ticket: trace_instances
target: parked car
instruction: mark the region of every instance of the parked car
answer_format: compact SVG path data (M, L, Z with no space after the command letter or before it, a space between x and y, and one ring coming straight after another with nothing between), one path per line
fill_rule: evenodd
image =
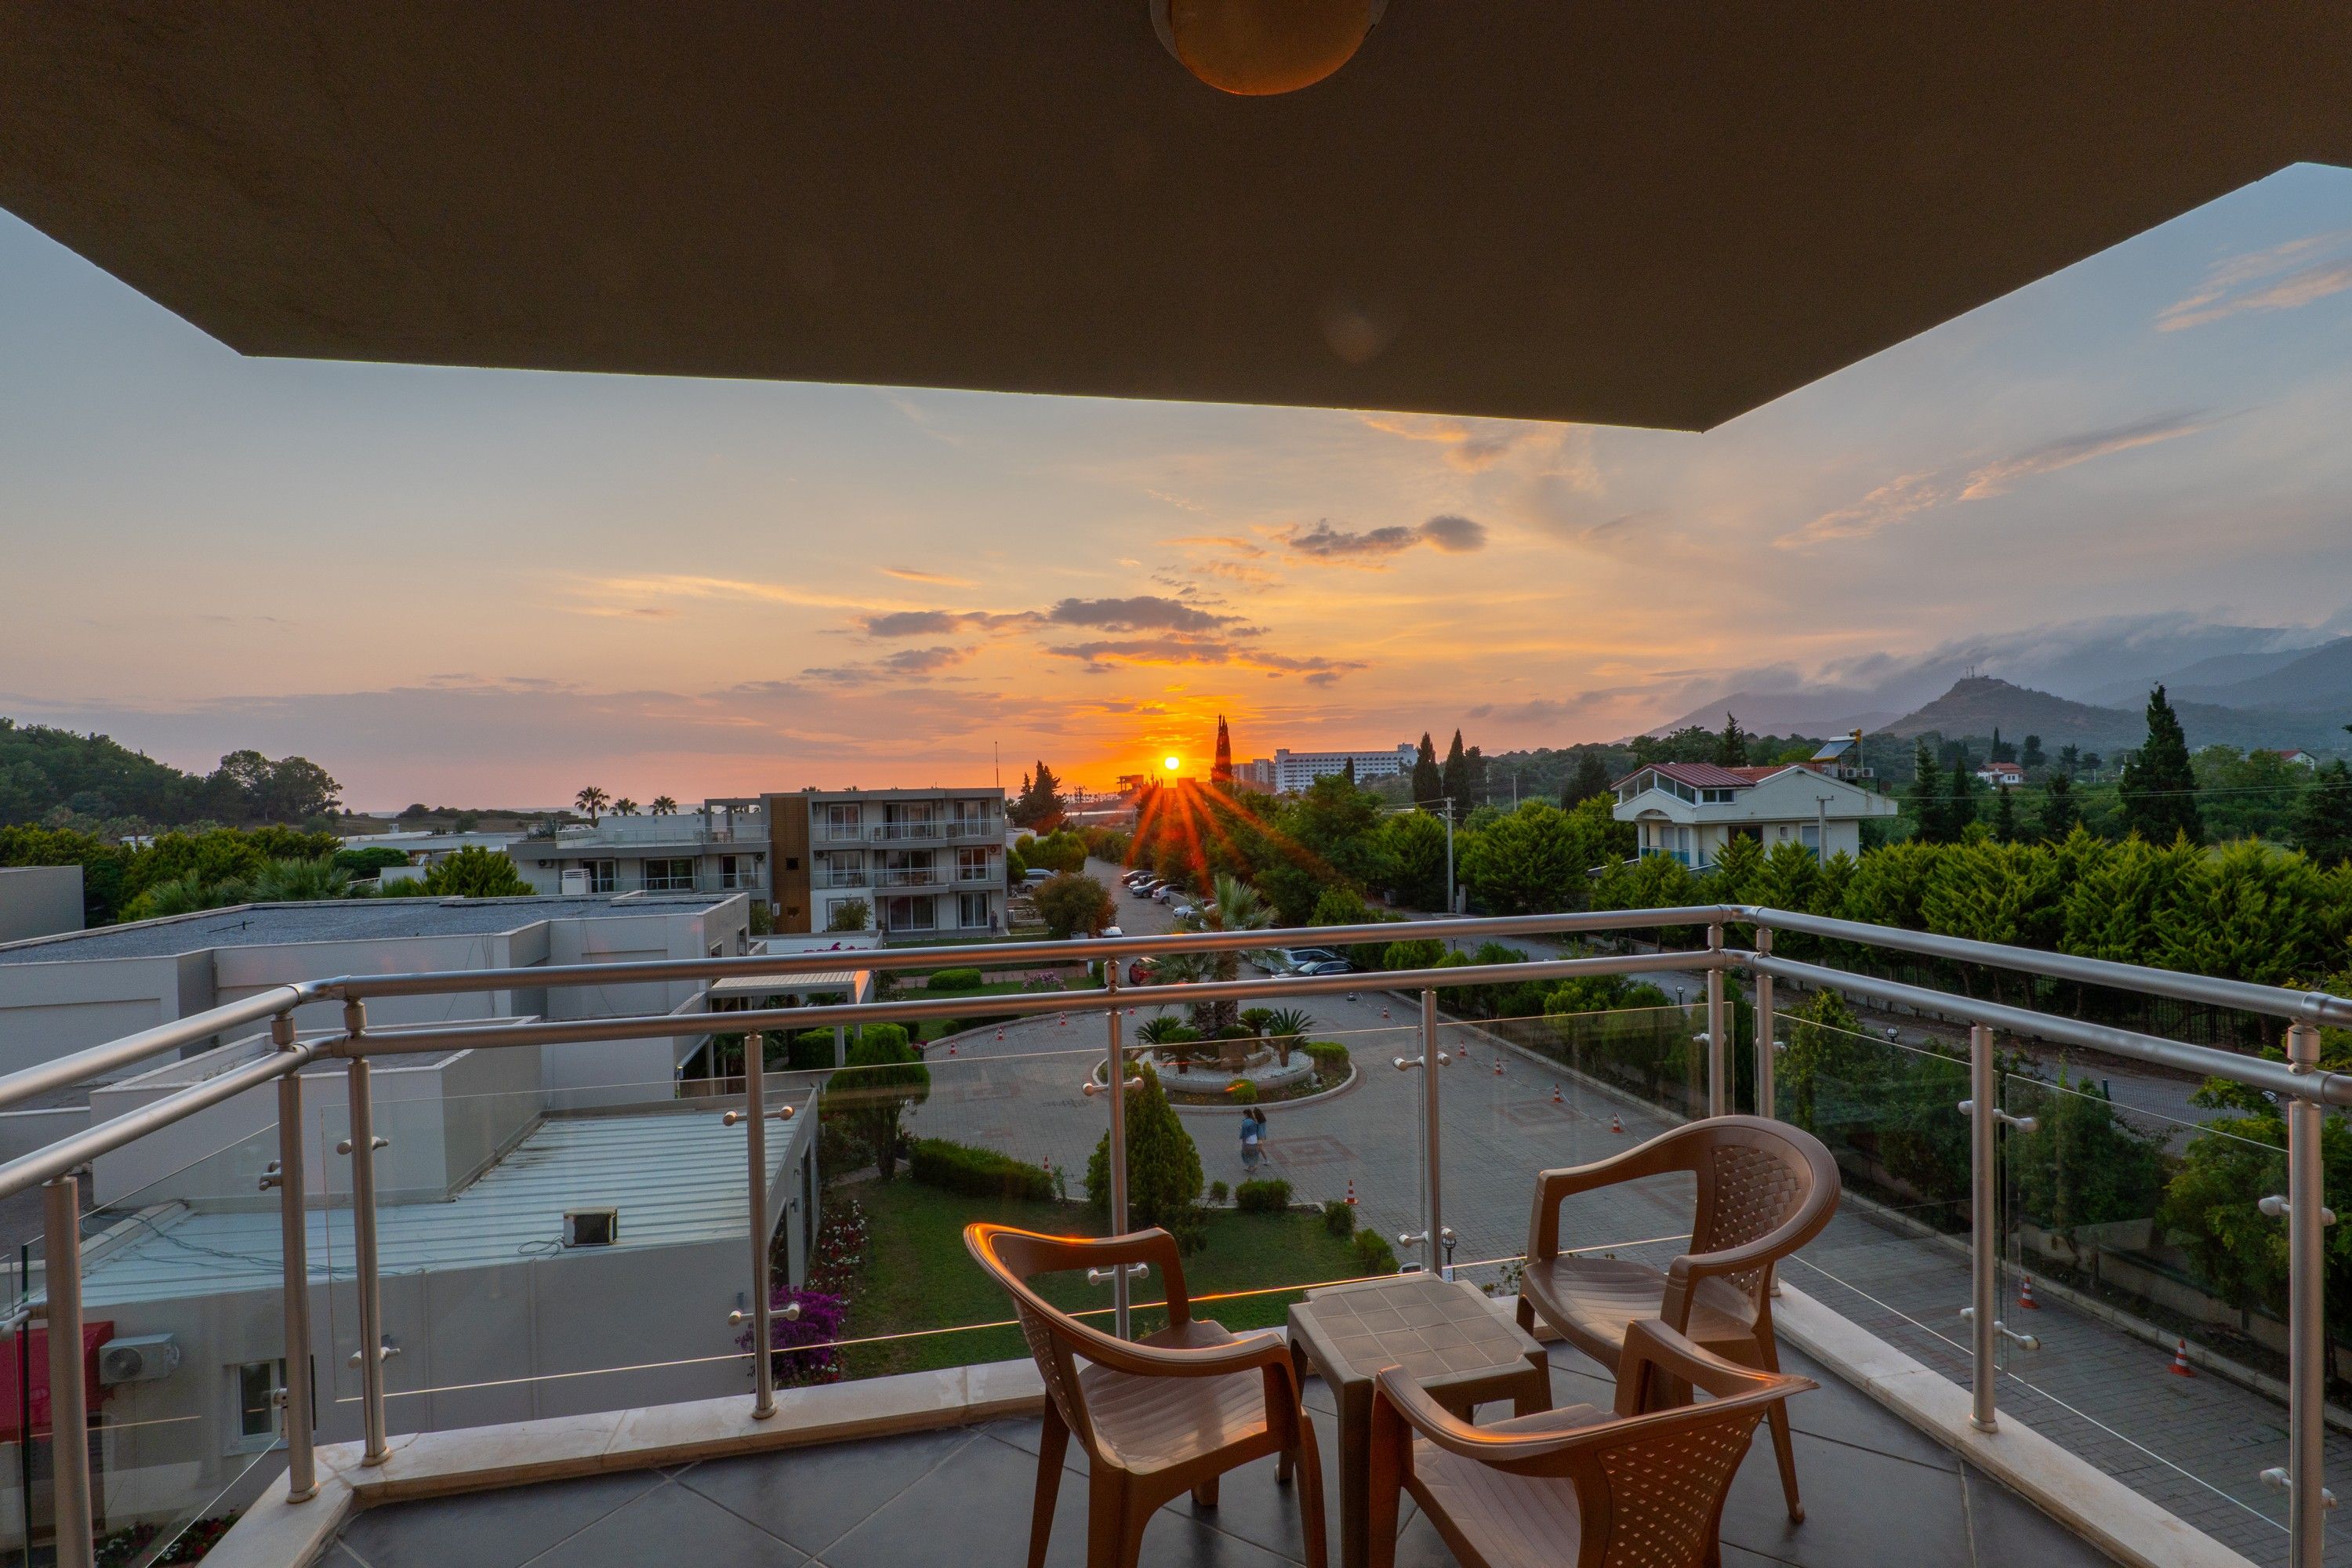
M1305 975L1342 974L1351 973L1351 965L1345 961L1338 959L1318 960L1299 966L1296 973Z
M1155 901L1164 904L1173 903L1181 894L1175 884L1161 884L1151 895Z
M1190 902L1179 902L1172 907L1171 913L1176 920L1184 920L1193 918L1201 912Z

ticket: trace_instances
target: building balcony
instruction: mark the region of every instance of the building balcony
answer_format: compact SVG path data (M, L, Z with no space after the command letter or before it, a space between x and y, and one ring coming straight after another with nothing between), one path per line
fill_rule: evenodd
M866 844L1002 842L1006 828L1001 817L972 820L835 825L821 821L813 824L812 841L822 844Z
M227 1564L437 1563L457 1539L483 1564L814 1562L834 1568L1023 1561L1043 1389L1004 1301L984 1290L905 1288L893 1259L964 1269L960 1226L1007 1207L910 1182L841 1182L793 1163L813 1116L772 1124L743 1113L856 1091L806 1037L938 1007L908 985L892 1001L730 1020L793 1044L793 1072L681 1085L674 1116L649 1093L614 1114L567 1117L517 1092L501 1116L394 1091L401 1055L494 1073L574 1043L522 1023L384 1026L307 1037L305 1048L373 1061L381 1101L365 1125L348 1060L320 1059L303 1076L303 1126L289 1146L272 1123L267 1043L248 1041L216 1071L173 1064L208 1100L146 1104L94 1155L95 1209L53 1219L81 1248L80 1281L47 1319L144 1344L171 1334L188 1369L252 1369L261 1396L287 1343L318 1366L319 1497L287 1500L283 1451L250 1446L223 1463L191 1410L210 1380L91 1383L99 1537L171 1532L237 1500ZM1354 1059L1262 1049L1253 1069L1308 1091L1276 1115L1266 1157L1303 1206L1343 1203L1410 1268L1441 1268L1508 1314L1537 1170L1596 1163L1708 1114L1759 1108L1821 1138L1843 1184L1830 1226L1780 1267L1771 1309L1785 1367L1821 1383L1790 1406L1806 1520L1789 1520L1770 1442L1759 1428L1722 1519L1726 1564L2155 1564L2188 1568L2282 1560L2288 1501L2259 1479L2320 1405L2289 1405L2248 1350L2289 1333L2257 1287L2201 1282L2147 1187L2120 1198L2097 1151L2069 1144L2078 1188L2051 1188L2032 1128L2111 1119L2142 1163L2211 1136L2185 1099L2205 1068L2294 1093L2285 1066L2163 1043L2051 1014L2003 1047L1871 1018L1850 1029L1818 1021L1761 986L1834 984L1853 1001L1990 1016L1997 1005L1729 946L1381 974L1381 986L1466 997L1500 982L1617 973L1699 994L1703 971L1725 974L1725 1017L1696 1005L1398 1023L1396 997L1349 974L1239 982L1235 1002L1299 1006ZM1035 994L1034 986L958 998L959 1034L928 1051L919 1127L1040 1172L1081 1171L1114 1113L1108 1098L1070 1092L1101 1059L1106 1009L1156 1011L1151 986ZM1308 1211L1262 1216L1213 1206L1187 1273L1202 1315L1238 1332L1279 1326L1301 1291L1383 1270ZM1231 1474L1213 1510L1178 1500L1146 1532L1144 1561L1268 1565L1301 1559L1298 1500L1265 1462ZM1626 1186L1571 1195L1560 1214L1563 1248L1664 1268L1688 1244L1689 1198ZM728 1309L772 1287L847 1298L847 1316L780 1339L774 1415L753 1416L755 1359ZM1203 1060L1160 1065L1210 1179L1241 1180L1229 1106ZM859 952L855 968L1007 972L986 944ZM709 977L843 979L841 953L693 961ZM1656 931L1635 911L1466 923L1537 946L1543 931ZM1551 1346L1551 1403L1610 1405L1611 1370ZM311 1196L290 1230L251 1196L270 1159L289 1160ZM1335 1544L1343 1508L1333 1402L1310 1381ZM1035 1228L1075 1231L1092 1222L1049 1183L1014 1205ZM2106 1039L2113 1095L2058 1073L2056 1049ZM1063 1486L1051 1562L1081 1562L1087 1489ZM1400 1563L1449 1561L1427 1522L1407 1516ZM372 1194L337 1147L390 1135ZM1858 943L1871 929L1769 915L1790 931ZM598 1037L682 1029L667 1014L596 1022ZM1677 925L1764 923L1769 911L1671 910ZM1958 1311L1972 1303L2009 1321L1980 1348ZM2316 1133L2249 1190L2285 1192ZM2196 1377L2170 1374L2181 1317L2194 1324ZM447 1130L515 1154L484 1174ZM114 1162L183 1126L129 1181ZM1716 1049L1748 983L1738 1055ZM2352 1440L2319 1438L2327 1468L2352 1466ZM2263 1010L2309 1005L2307 997L2249 988ZM34 1551L46 1551L47 1483L36 1486ZM1181 951L1183 934L1134 940L1137 954ZM1072 1300L1115 1322L1108 1288ZM50 1166L0 1165L0 1192ZM356 977L320 1002L400 984ZM399 1354L352 1363L372 1331ZM1921 954L1946 939L1897 932ZM2308 1092L2352 1096L2322 1073Z

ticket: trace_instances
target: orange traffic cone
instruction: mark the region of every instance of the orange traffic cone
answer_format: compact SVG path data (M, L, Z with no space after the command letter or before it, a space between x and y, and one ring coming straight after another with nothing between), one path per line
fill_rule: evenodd
M2039 1310L2039 1303L2033 1299L2031 1277L2021 1274L2020 1296L2018 1304L2021 1309L2029 1310Z
M1000 1026L996 1032L996 1038L999 1042L1004 1039L1004 1030Z
M1550 1103L1557 1105L1564 1104L1564 1099L1559 1085L1555 1081Z
M1620 1116L1612 1111L1612 1123L1610 1131L1613 1133L1621 1134L1624 1131Z
M2175 1357L2167 1371L2171 1374L2183 1377L2193 1377L2197 1374L2187 1360L2185 1337L2178 1341Z
M1057 1014L1057 1026L1066 1026L1067 1023L1067 1017L1066 1013Z
M950 1041L947 1055L952 1058L958 1055L958 1048L956 1041L951 1038Z
M1353 1180L1349 1178L1347 1184L1347 1192L1345 1201L1351 1207L1358 1205L1358 1199L1355 1191L1355 1185Z
M1504 1063L1498 1054L1495 1058L1494 1068L1494 1076L1499 1077L1504 1076Z
M1381 1011L1381 1016L1384 1021L1389 1021L1391 1018L1391 1011L1388 1007L1384 1006Z

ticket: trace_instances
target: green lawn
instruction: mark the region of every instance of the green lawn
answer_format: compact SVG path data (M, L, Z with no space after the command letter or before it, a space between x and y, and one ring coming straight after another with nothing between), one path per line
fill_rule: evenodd
M1011 1317L1010 1301L965 1251L961 1234L965 1224L983 1218L1058 1235L1097 1233L1084 1204L973 1198L916 1184L903 1175L890 1183L866 1183L850 1190L869 1218L868 1260L852 1302L846 1334L859 1337L992 1321ZM1349 1243L1328 1233L1319 1214L1245 1215L1220 1209L1208 1220L1206 1246L1183 1261L1192 1296L1282 1284L1308 1284L1353 1277L1357 1269ZM1025 1357L1029 1352L1017 1329L1007 1327L855 1347L845 1352L848 1376L861 1377ZM1238 1330L1280 1325L1297 1290L1203 1304L1196 1314ZM1071 1309L1108 1307L1109 1287L1088 1287L1082 1278L1056 1277L1043 1285L1048 1299ZM1158 1300L1160 1281L1155 1277L1139 1284L1138 1300ZM1138 1313L1139 1331L1156 1325L1158 1313Z

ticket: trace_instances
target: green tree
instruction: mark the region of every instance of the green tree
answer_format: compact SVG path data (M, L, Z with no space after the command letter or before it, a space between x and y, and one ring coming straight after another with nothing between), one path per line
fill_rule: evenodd
M1136 1228L1158 1226L1167 1229L1186 1251L1196 1249L1202 1237L1196 1208L1204 1179L1197 1146L1166 1098L1155 1071L1147 1064L1140 1067L1141 1088L1129 1090L1124 1098L1129 1225ZM1107 1132L1098 1142L1088 1162L1086 1183L1087 1200L1100 1216L1110 1217L1109 1140Z
M426 869L418 889L426 896L478 898L530 896L534 890L517 870L512 860L503 853L468 844Z
M152 883L122 908L121 917L125 923L179 915L246 902L250 893L246 883L234 879L208 881L193 872Z
M1100 881L1089 876L1067 871L1055 874L1040 886L1034 895L1035 905L1054 940L1066 940L1079 932L1093 934L1116 922L1116 906L1111 895Z
M2040 735L2028 733L2017 758L2021 767L2030 770L2041 769L2049 760Z
M351 876L328 858L310 859L274 859L254 879L252 896L256 901L268 902L309 901L343 899L352 896Z
M1211 783L1216 785L1231 785L1234 776L1230 736L1226 721L1221 713L1217 719Z
M1036 763L1034 774L1024 774L1021 790L1007 812L1007 816L1015 826L1043 832L1050 831L1061 823L1065 815L1059 779L1041 758Z
M2046 1088L2011 1078L2008 1110L2032 1116L2038 1124L2032 1131L2008 1134L2003 1160L2023 1214L2072 1240L2078 1226L2154 1216L2165 1188L2161 1135L2140 1131L2119 1116L2105 1089L2086 1077L2071 1082L2062 1063L2057 1082Z
M1389 890L1397 900L1412 908L1430 910L1442 910L1445 905L1447 832L1438 816L1417 810L1390 814L1381 824L1383 856L1390 868Z
M649 804L648 809L655 815L675 815L678 810L677 800L666 795L656 795Z
M1477 832L1461 847L1460 875L1482 907L1497 914L1546 913L1583 908L1589 900L1588 870L1599 860L1598 847L1578 831L1578 820L1543 799L1529 799Z
M1915 837L1925 844L1948 842L1946 831L1948 814L1944 800L1942 773L1924 737L1916 743L1914 761L1915 777L1906 795L1906 805L1915 825Z
M2054 773L2047 779L2036 832L2042 840L2054 843L2063 840L2082 824L2081 807L2074 794L2072 777L2065 773Z
M1421 739L1412 777L1413 803L1433 808L1435 803L1444 793L1444 779L1437 761L1432 735L1426 731Z
M2316 864L2329 868L2352 858L2352 771L2340 757L2318 773L2296 805L2293 831L2294 842Z
M2152 843L2169 844L2177 835L2185 835L2191 843L2203 843L2204 830L2195 795L2197 781L2182 728L2161 683L2153 689L2147 707L2147 737L2135 760L2125 766L2119 789L2126 831L2137 832Z
M827 1084L824 1099L827 1115L838 1115L856 1138L873 1152L879 1174L885 1182L893 1178L907 1142L901 1121L908 1110L926 1101L931 1085L929 1071L900 1025L879 1024L862 1026L846 1052L844 1068Z
M1612 795L1612 782L1607 765L1601 752L1596 749L1587 749L1580 753L1575 767L1562 791L1561 803L1564 809L1571 809L1586 801Z
M2005 784L1995 788L1995 808L1991 825L1991 832L1994 838L2002 843L2015 843L2019 836L2019 826L2013 791Z
M1733 715L1727 711L1725 726L1719 737L1712 760L1718 765L1728 767L1747 766L1748 763L1748 736Z
M871 910L866 900L860 898L838 900L834 906L826 929L828 932L865 931L871 923Z
M1181 929L1209 931L1234 931L1265 930L1274 923L1274 911L1255 888L1226 873L1215 878L1211 902L1180 922ZM1213 977L1220 983L1239 979L1240 953L1230 950L1215 952L1211 963ZM1211 1017L1213 1031L1222 1033L1234 1026L1238 1017L1239 1003L1228 1000L1213 1004Z
M1468 763L1459 728L1454 732L1442 769L1443 795L1453 800L1452 810L1457 821L1475 805Z
M592 826L597 822L601 814L610 802L610 795L599 786L590 785L581 789L575 795L575 806L589 818Z

